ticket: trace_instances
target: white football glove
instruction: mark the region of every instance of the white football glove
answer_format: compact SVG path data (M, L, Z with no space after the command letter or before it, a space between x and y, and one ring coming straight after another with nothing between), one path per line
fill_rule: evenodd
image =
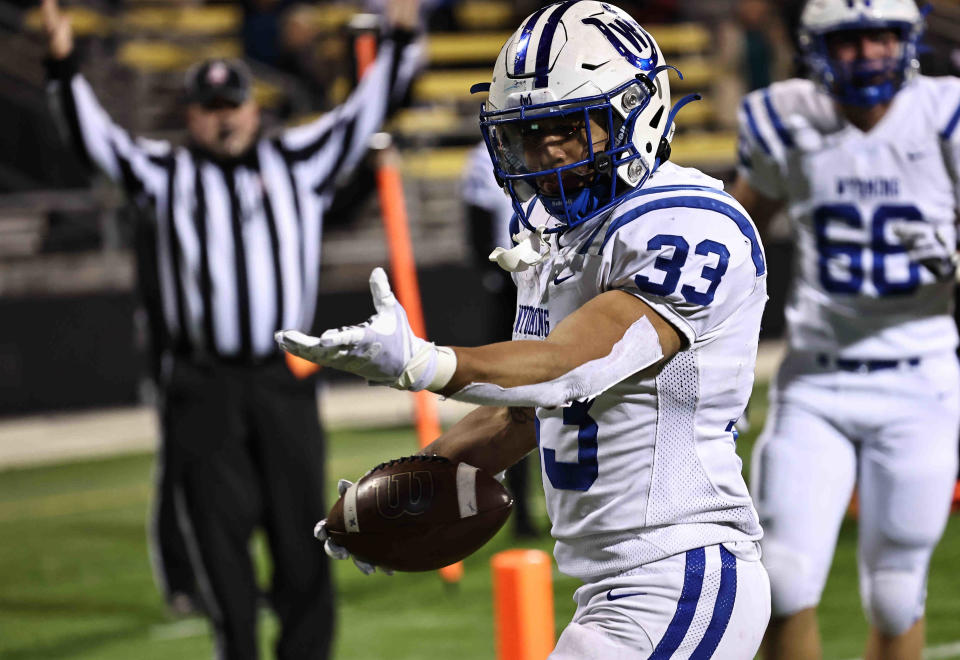
M362 324L327 330L318 338L293 330L277 331L275 339L285 351L315 363L353 373L370 381L405 390L440 389L449 382L456 368L456 356L451 348L439 347L416 336L410 327L405 310L398 302L391 290L385 272L380 267L373 269L369 281L376 313Z
M905 248L908 258L912 261L921 265L927 269L939 280L950 279L956 275L958 262L960 258L954 248L950 246L941 228L925 222L890 222L891 230Z
M366 575L371 575L376 571L377 567L372 564L352 556L348 550L342 546L338 544L331 538L326 530L326 518L316 524L314 530L314 536L319 540L324 543L324 549L327 555L334 559L341 560L352 558L354 563L360 571ZM350 481L341 478L338 483L338 494L342 497L347 490L353 485ZM379 566L381 572L387 575L393 575L393 571Z

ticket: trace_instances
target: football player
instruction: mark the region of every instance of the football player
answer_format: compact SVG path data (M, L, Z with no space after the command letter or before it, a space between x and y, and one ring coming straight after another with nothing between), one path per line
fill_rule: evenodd
M793 282L786 308L789 350L770 392L771 412L753 460L752 489L765 530L763 557L772 585L773 618L765 647L770 658L820 658L816 610L828 573L838 532L856 481L859 495L859 573L862 604L871 626L866 658L919 658L923 647L925 586L931 552L945 528L957 466L956 445L960 420L960 380L955 353L958 335L951 315L960 146L960 79L919 76L916 54L923 19L913 0L810 0L801 16L801 44L811 80L791 79L747 95L740 111L740 167L733 193L762 227L780 207L787 211L797 246Z
M655 40L626 13L607 3L586 0L555 3L528 16L499 54L480 121L498 179L513 200L515 247L494 251L493 258L512 274L519 293L512 341L470 348L437 346L415 337L380 268L370 277L376 313L368 322L311 337L295 332L277 333L282 347L302 357L402 389L426 389L480 406L425 450L496 473L538 448L558 568L584 582L574 595L578 608L551 656L552 660L691 657L749 658L755 654L769 617L769 584L757 551L761 530L736 456L734 426L751 392L760 320L767 296L765 254L750 217L716 180L668 162L674 115L689 97L671 106L667 64ZM327 540L328 551L343 558L344 551Z

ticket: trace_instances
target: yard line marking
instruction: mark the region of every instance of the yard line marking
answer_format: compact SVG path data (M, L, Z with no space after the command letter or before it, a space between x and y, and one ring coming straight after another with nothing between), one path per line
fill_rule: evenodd
M168 624L152 626L150 630L150 638L154 640L168 640L181 639L206 635L208 631L208 626L206 620L202 618L192 618Z
M924 660L945 660L960 655L960 641L956 641L950 643L928 647L924 650L923 655ZM854 660L862 660L862 658L851 659Z
M960 641L950 643L927 648L923 655L925 660L934 660L950 658L960 654Z

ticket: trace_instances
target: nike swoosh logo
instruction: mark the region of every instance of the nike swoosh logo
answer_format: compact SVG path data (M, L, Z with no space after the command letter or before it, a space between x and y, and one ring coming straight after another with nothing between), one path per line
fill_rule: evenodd
M571 274L566 277L562 278L559 277L559 274L553 281L554 285L559 285L563 282L573 277L574 275L575 274Z
M619 599L633 596L637 596L646 595L646 592L629 592L617 594L613 594L613 590L607 591L606 597L608 601L613 601Z

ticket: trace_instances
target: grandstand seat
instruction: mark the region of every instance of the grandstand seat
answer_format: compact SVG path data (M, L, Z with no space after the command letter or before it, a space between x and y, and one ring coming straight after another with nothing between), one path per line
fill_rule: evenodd
M353 16L357 13L358 9L356 5L344 3L324 3L315 5L306 6L298 9L298 16L303 20L313 29L319 32L328 33L337 32L344 28Z
M501 28L513 29L513 25L515 17L515 11L512 3L495 0L465 0L455 6L454 13L457 23L466 30L487 30Z
M671 160L681 165L700 167L704 169L719 169L728 167L732 164L736 148L737 136L735 131L720 131L716 132L694 131L677 134L672 141L672 155Z
M654 36L662 51L667 55L685 55L705 52L711 44L711 35L708 29L701 24L695 23L678 23L647 26L649 30Z
M462 32L432 33L428 35L427 46L427 54L430 66L447 66L467 63L474 64L485 64L491 67L500 50L512 33L504 31L488 32Z
M203 6L147 6L128 9L121 15L118 28L127 34L147 33L168 38L179 36L191 37L202 36L208 37L224 35L234 35L239 31L242 19L242 9L237 5L207 5Z
M85 6L72 6L64 9L64 13L69 17L76 37L103 37L109 35L114 29L113 23L111 19L93 8ZM36 7L25 12L23 16L23 26L34 33L42 30L43 20L40 9Z
M205 42L190 47L167 41L159 40L133 39L122 44L117 53L117 60L127 67L147 73L183 70L196 61L212 57L242 57L242 47L237 39L221 39Z

